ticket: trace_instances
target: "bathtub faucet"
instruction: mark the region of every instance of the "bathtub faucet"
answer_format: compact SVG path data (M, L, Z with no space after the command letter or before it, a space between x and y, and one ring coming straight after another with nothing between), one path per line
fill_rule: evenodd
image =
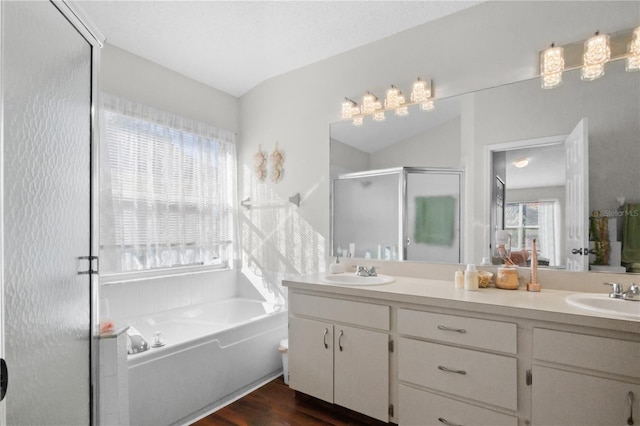
M356 266L356 275L366 277L372 277L377 276L376 269L375 271L375 266L368 267L364 266Z

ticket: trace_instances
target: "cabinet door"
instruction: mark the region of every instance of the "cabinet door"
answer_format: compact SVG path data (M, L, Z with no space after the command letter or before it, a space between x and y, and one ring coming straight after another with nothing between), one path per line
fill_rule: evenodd
M333 343L333 324L313 320L289 317L289 384L291 388L331 403L333 403Z
M634 404L633 409L635 422L640 412L640 386L628 383L534 365L533 370L532 418L533 425L574 425L578 426L597 425L626 425L631 412L630 402L628 395L630 391L634 393Z
M335 403L353 410L383 421L388 421L389 389L389 351L388 346L389 338L387 334L359 329L340 325L334 326L335 334L335 352L334 395Z

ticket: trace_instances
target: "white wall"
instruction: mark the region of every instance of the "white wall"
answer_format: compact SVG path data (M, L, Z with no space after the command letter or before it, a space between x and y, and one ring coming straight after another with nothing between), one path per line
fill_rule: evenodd
M279 184L261 183L283 199L296 191L305 194L302 205L297 211L299 218L311 227L316 242L329 239L329 123L339 120L340 103L345 96L357 99L368 90L380 94L391 84L405 88L418 76L433 79L436 97L444 97L534 77L538 70L538 52L553 42L561 45L585 39L595 31L610 32L637 26L640 4L636 2L488 2L360 48L355 49L264 82L243 96L240 101L242 142L239 157L240 164L249 167L259 144L271 147L277 140L287 154L285 179ZM472 101L464 100L463 105L460 163L466 170L465 178L468 187L483 175L482 148L475 145L476 110ZM478 207L469 210L464 224L467 231L466 254L470 255L475 245L482 247L485 238L484 201L468 190L465 205ZM253 183L241 179L240 194L250 194Z
M238 132L240 127L239 100L228 94L193 80L145 59L107 43L101 52L100 87L104 92L211 125L229 131Z
M277 279L288 273L304 273L322 269L329 238L330 171L329 166L329 124L339 120L340 103L345 96L357 99L368 90L381 94L391 83L406 90L416 76L433 79L436 97L445 97L533 77L537 74L539 51L553 42L564 44L587 38L596 29L607 33L637 26L640 9L638 2L487 2L458 13L268 80L238 99L107 44L102 53L101 86L107 92L239 133L239 199L250 197L259 208L241 211L242 238L250 269L260 276L265 274ZM466 187L483 176L483 162L476 159L484 149L475 145L477 113L472 95L463 100L460 139L459 166L465 168ZM276 143L285 153L285 174L281 183L257 182L253 174L253 157L259 146L270 154ZM477 207L467 211L464 227L467 231L465 250L467 257L484 244L485 224L483 202L475 191L466 191L465 205ZM302 204L298 209L286 200L297 192L302 195ZM605 148L596 148L602 150L602 158L611 161Z
M460 168L461 137L460 118L456 118L445 123L424 133L399 142L391 146L372 153L371 158L371 169L398 167L441 167Z
M333 139L332 138L330 152L331 178L336 177L342 174L363 171L371 169L371 155L365 152Z

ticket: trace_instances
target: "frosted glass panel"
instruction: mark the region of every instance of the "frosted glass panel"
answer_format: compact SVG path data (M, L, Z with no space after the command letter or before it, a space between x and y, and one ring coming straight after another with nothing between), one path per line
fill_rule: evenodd
M397 259L400 255L400 213L400 193L402 178L400 171L391 174L375 175L375 170L372 174L335 180L333 195L333 252L335 256L338 246L347 252L351 243L355 244L355 252L352 257L365 257L367 252L374 258L385 258L385 252L388 258L394 255Z
M77 275L77 257L89 254L89 217L91 47L50 2L2 2L2 80L4 111L4 215L5 357L9 366L9 386L6 398L7 425L88 425L90 420L89 397L90 288L88 275Z
M411 242L407 247L407 260L425 260L433 262L460 263L460 198L461 177L460 173L418 172L409 172L407 176L406 203L408 237Z

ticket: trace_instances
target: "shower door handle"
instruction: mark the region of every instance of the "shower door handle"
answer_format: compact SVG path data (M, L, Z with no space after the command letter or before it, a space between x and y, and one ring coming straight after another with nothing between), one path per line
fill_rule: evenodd
M0 400L1 402L4 398L6 394L8 385L8 369L5 360L0 358Z

